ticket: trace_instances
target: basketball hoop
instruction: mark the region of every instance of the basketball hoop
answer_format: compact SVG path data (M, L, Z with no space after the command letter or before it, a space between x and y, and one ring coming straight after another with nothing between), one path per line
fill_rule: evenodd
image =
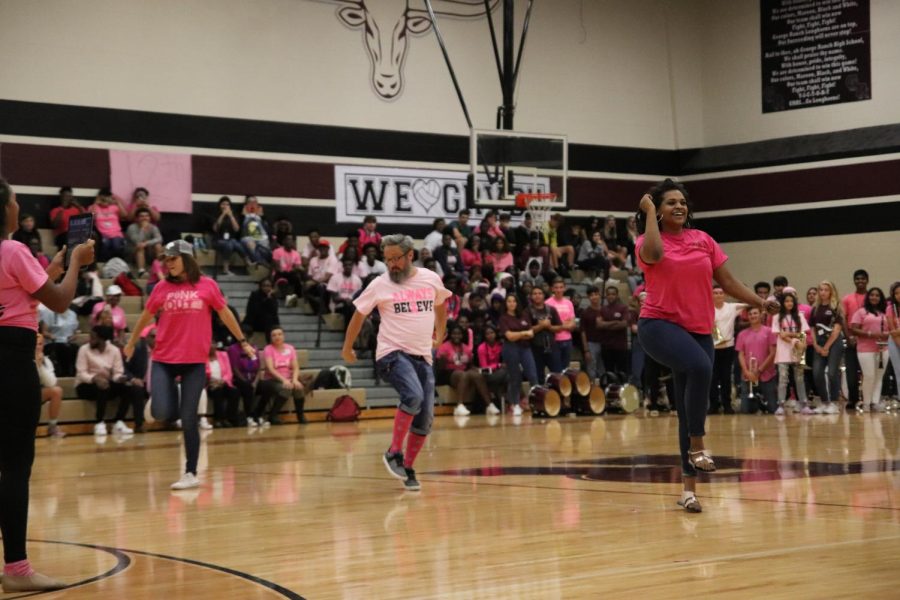
M557 201L558 194L554 193L518 193L515 198L516 207L520 209L526 210L530 213L532 220L532 231L542 232L550 219L551 211L555 208L559 208L559 204Z

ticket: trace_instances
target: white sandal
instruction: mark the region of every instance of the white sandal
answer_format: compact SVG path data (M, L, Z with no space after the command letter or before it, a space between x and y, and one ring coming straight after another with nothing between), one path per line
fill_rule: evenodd
M689 462L698 470L706 472L712 472L716 471L716 466L712 458L707 454L705 449L701 450L695 451L689 451L688 456Z
M702 507L695 495L692 495L685 499L683 498L678 500L677 503L679 506L683 507L686 512L697 513L702 512Z

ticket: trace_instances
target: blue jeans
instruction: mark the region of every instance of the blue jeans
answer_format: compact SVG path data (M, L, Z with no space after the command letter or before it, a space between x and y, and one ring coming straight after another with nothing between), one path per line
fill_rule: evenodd
M896 384L900 391L900 348L894 340L893 338L889 338L888 343L888 347L890 362L894 371Z
M744 414L749 414L755 412L762 407L762 402L764 402L769 413L773 413L778 409L777 386L777 377L774 377L768 381L760 381L758 385L754 385L754 399L749 399L749 385L747 381L742 380L740 386L740 393L741 399L740 412Z
M105 260L115 257L123 258L125 251L125 237L117 237L115 238L103 238L101 241L100 255Z
M558 345L555 341L548 350L544 351L540 348L532 346L533 361L536 368L536 374L539 381L543 382L545 379L545 369L551 373L561 373L563 369L561 367L561 358Z
M556 341L555 345L558 356L558 361L557 365L560 371L553 371L556 372L562 372L568 369L570 363L573 344L572 339L561 341Z
M196 474L200 445L198 406L201 395L206 383L205 363L180 364L164 363L153 361L151 368L151 413L156 420L167 421L181 419L186 455L186 463L185 472ZM181 376L181 393L179 401L179 392L176 380L177 376Z
M409 432L426 437L430 432L433 423L434 411L435 378L433 368L423 357L410 355L400 351L393 351L376 361L376 369L381 379L387 381L396 389L400 396L398 409L414 416Z
M588 341L588 347L591 357L590 361L585 360L585 367L592 382L600 378L606 371L602 356L602 348L601 343Z
M523 373L531 386L537 385L538 379L534 359L531 348L521 346L512 342L504 341L502 351L502 358L507 367L508 379L506 399L507 405L512 406L519 403L520 398Z
M822 401L838 401L841 391L841 377L840 364L843 352L842 336L839 336L829 350L828 356L824 357L814 352L812 367L815 386ZM829 336L825 335L818 335L817 342L820 346L824 346Z
M243 258L247 258L247 253L244 247L239 240L232 238L227 239L220 239L216 241L216 247L217 253L221 255L221 263L224 265L229 265L232 253L236 252Z
M641 346L639 338L636 336L632 339L631 362L631 372L629 376L629 383L636 386L639 389L643 389L643 372L645 367L646 357L643 347ZM593 349L590 351L593 353Z
M714 345L710 334L703 335L689 332L677 324L665 320L641 318L638 324L638 337L647 355L672 370L675 390L675 402L679 423L679 441L684 476L696 476L696 471L689 461L690 437L704 436L714 357Z

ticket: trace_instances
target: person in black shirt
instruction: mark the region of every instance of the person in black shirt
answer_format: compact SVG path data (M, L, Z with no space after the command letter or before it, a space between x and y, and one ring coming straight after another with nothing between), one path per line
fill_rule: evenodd
M242 258L247 259L247 253L240 241L240 226L232 211L230 197L222 196L218 203L219 212L211 228L215 236L215 243L218 254L217 258L221 259L223 275L231 275L230 264L232 253L237 252Z
M40 248L42 244L39 232L36 230L34 217L28 214L23 214L20 220L18 229L12 234L12 239L22 243L27 247L31 248L32 240L36 240Z
M258 290L252 291L249 297L243 322L253 327L254 332L265 332L267 341L269 341L269 333L273 327L280 325L278 313L278 301L274 294L274 288L271 279L265 278L258 283Z
M562 373L561 359L558 346L555 342L555 334L563 329L562 322L556 309L551 306L545 304L544 290L536 286L531 292L531 303L528 309L528 313L531 319L534 336L531 343L538 379L543 381L546 367L550 373Z

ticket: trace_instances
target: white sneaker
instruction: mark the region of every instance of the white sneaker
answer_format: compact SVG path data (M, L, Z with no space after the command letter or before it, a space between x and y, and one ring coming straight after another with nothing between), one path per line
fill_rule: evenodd
M494 403L490 403L487 407L486 412L487 415L499 415L500 411Z
M835 402L828 402L824 405L823 412L826 414L838 414L840 411L838 407Z
M795 400L791 399L791 400L786 401L784 405L786 409L787 409L793 412L797 412L799 409L799 403Z
M170 488L173 490L184 490L199 487L200 483L199 479L192 473L184 473L177 482L171 484Z
M105 422L99 422L95 424L94 431L94 436L107 436L108 432Z
M207 417L203 416L205 417L201 417L199 424L200 429L207 430L211 430L213 429L213 425L208 421Z
M118 434L132 434L134 433L132 429L126 426L125 422L118 420L113 427L113 433Z
M515 417L521 417L523 413L523 408L519 405L517 404L513 406L512 411L512 415Z
M259 421L259 426L262 428L268 428L272 425L271 424L270 422L264 419L261 418L257 421Z
M258 427L256 422L253 418L249 417L247 417L246 422L248 428L254 428Z
M175 425L177 429L182 429L182 421L181 419L177 419L175 422Z
M775 415L778 416L783 416L785 413L784 407L783 406L779 406L775 412Z
M464 404L459 403L454 410L454 416L466 416L470 415L470 411L466 408Z
M886 407L884 403L882 402L879 402L875 403L871 403L870 406L870 412L886 412Z

